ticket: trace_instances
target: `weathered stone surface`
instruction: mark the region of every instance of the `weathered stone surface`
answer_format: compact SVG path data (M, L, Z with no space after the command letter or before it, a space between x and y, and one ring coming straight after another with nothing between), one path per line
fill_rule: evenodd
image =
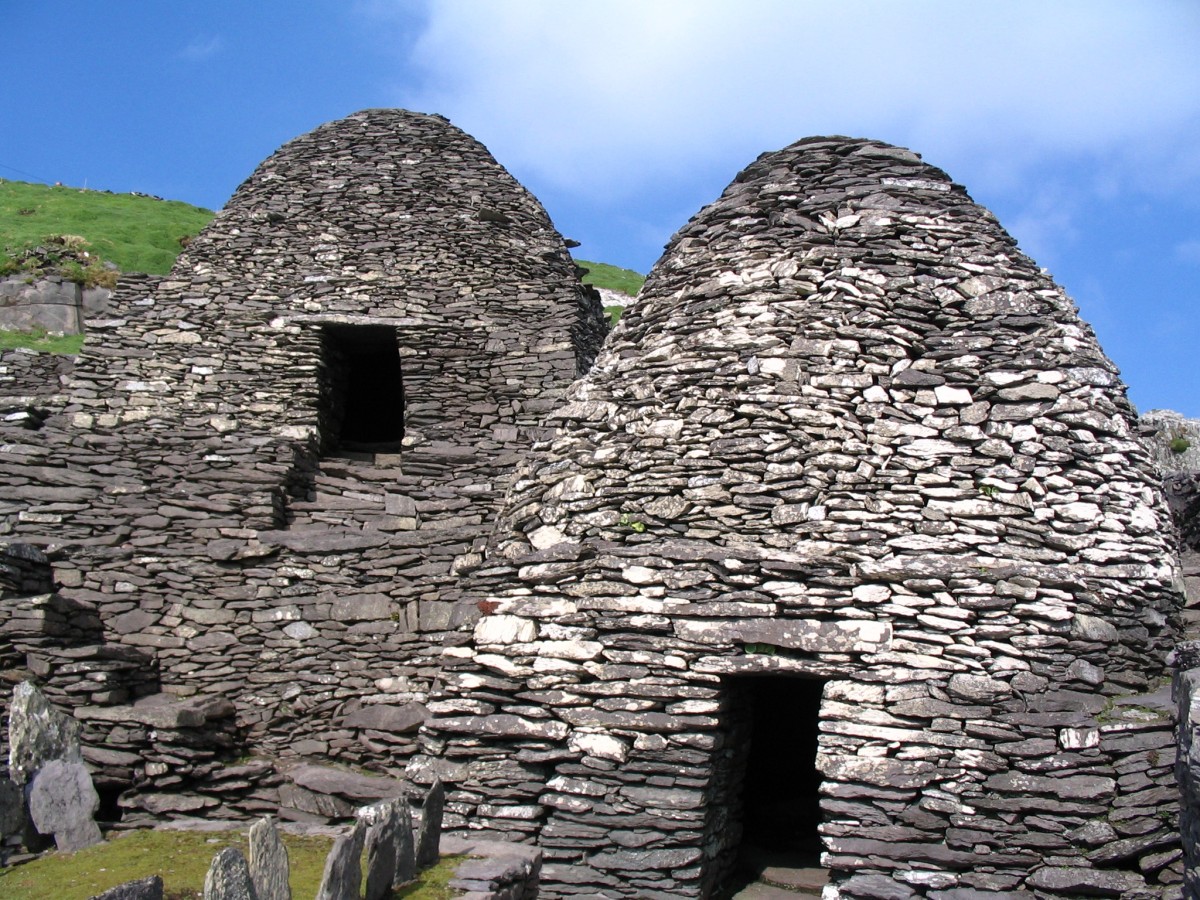
M33 777L28 790L28 803L31 820L41 834L54 836L57 848L64 852L73 852L101 842L103 838L94 818L99 806L99 797L94 788L91 777L82 762L72 762L56 759L41 766Z
M82 762L79 736L80 726L76 720L51 706L39 689L30 682L22 682L14 688L9 720L9 774L18 785L28 784L38 770L51 761Z
M396 851L394 883L398 885L405 884L413 880L417 875L416 852L416 842L412 825L411 807L406 795L395 801L396 825Z
M607 319L544 209L479 143L439 116L380 109L362 111L288 143L250 175L211 226L193 240L168 277L122 277L108 314L88 320L88 351L76 359L0 350L0 545L67 548L36 580L0 552L0 628L21 633L20 647L0 646L0 667L31 665L55 706L89 708L85 738L97 767L98 751L136 754L147 763L105 764L106 789L122 795L130 815L150 820L167 806L147 797L164 792L203 796L202 806L257 817L279 784L275 771L212 780L212 765L248 753L262 759L297 756L352 769L395 770L416 750L416 733L447 636L482 613L463 601L462 578L480 564L497 508L529 447L548 434L547 415L574 378L589 367L607 330ZM202 725L185 712L146 711L138 700L165 687L176 698L223 698L238 714ZM361 376L373 347L393 364L375 410L363 410L350 378ZM61 652L86 647L138 649L141 659L71 659ZM335 818L345 811L306 809L286 806L296 819ZM23 593L8 605L10 568ZM370 422L387 420L391 432L372 435Z
M382 900L390 896L393 884L397 881L396 876L397 860L400 848L400 829L399 812L394 804L388 804L381 820L374 823L368 828L365 839L365 845L367 861L367 873L365 893L365 900Z
M586 377L603 326L545 212L477 144L436 117L370 110L291 142L257 171L166 279L125 284L70 374L0 355L0 384L48 381L0 408L0 511L13 544L68 548L53 564L0 553L2 664L28 665L57 706L87 708L87 758L133 816L265 808L304 821L343 816L360 800L397 795L336 777L290 782L266 765L223 764L246 750L390 772L409 757L414 780L448 779L447 827L485 829L547 849L546 891L618 897L695 896L719 880L738 854L735 792L764 722L814 718L803 766L820 746L820 798L832 812L821 835L834 882L869 891L1022 891L1039 865L1107 873L1108 858L1158 891L1179 881L1183 864L1161 840L1176 816L1162 705L1143 701L1180 629L1200 620L1182 601L1166 508L1118 375L1064 293L960 187L911 152L867 140L809 139L756 161L678 234ZM228 699L237 716L150 716L135 701L166 686L172 694ZM386 356L391 398L359 419L352 384L362 355ZM419 734L397 713L414 703L430 712ZM788 688L756 711L767 680Z
M294 783L313 792L336 795L360 801L374 801L397 795L404 790L405 782L396 779L353 772L331 767L304 765L291 769L288 774Z
M553 861L542 874L546 891L599 896L700 896L740 853L735 793L765 766L784 809L814 801L781 794L791 769L816 763L831 895L897 897L945 890L1019 892L1043 864L1099 872L1118 863L1147 890L1180 880L1178 861L1159 862L1158 835L1173 817L1170 763L1157 742L1171 732L1170 718L1144 699L1176 637L1181 597L1161 489L1116 372L1064 293L957 184L910 152L866 140L814 137L758 159L676 235L598 357L552 417L557 430L533 452L512 488L465 600L483 615L443 656L444 689L431 698L412 778L448 773L447 821L539 844ZM773 720L813 726L817 735L778 762L747 761L756 743L794 741L766 733ZM1112 819L1112 851L1094 856L1099 826Z
M917 892L907 885L884 875L864 874L853 876L840 884L839 889L845 896L867 898L871 900L906 900L918 896Z
M291 891L289 882L290 868L287 850L281 839L274 819L268 816L252 825L248 834L249 853L248 866L258 900L291 900Z
M1091 869L1067 866L1046 866L1032 873L1027 882L1030 887L1060 893L1072 893L1096 896L1120 896L1127 891L1145 890L1145 882L1139 875L1129 872Z
M162 876L156 875L124 883L92 897L88 900L163 900L164 894L164 886Z
M415 848L415 862L417 870L424 870L438 861L445 800L445 792L441 780L437 778L428 789L422 808L421 821Z
M359 900L362 875L360 858L362 853L366 830L365 824L359 819L349 833L338 836L327 858L321 884L315 900Z
M248 863L239 849L228 847L219 851L215 856L205 877L203 893L204 900L258 900Z
M346 717L344 725L351 728L368 728L374 730L401 733L415 732L428 716L428 711L425 706L419 703L410 703L403 706L394 706L382 704L374 704L362 707Z

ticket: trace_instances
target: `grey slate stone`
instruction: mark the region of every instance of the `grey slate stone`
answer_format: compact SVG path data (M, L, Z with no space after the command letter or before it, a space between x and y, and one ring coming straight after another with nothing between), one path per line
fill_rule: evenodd
M416 731L428 716L428 711L424 705L416 701L402 706L396 706L384 704L373 704L364 706L348 715L344 722L345 727L361 728L398 733L404 733Z
M64 852L73 852L100 842L104 839L93 817L99 807L99 797L94 788L91 777L83 763L54 760L42 766L34 776L28 790L28 803L31 820L41 834L54 836L57 848Z
M431 785L426 795L422 809L421 822L416 842L415 861L418 872L433 865L438 861L445 799L445 790L439 777Z
M327 858L321 883L316 900L359 900L362 875L360 858L362 853L366 830L365 822L358 820L350 832L337 838Z
M214 857L205 878L203 892L203 900L258 900L248 864L243 854L237 848L227 847L219 851Z
M27 784L38 770L49 761L57 759L72 762L82 762L79 738L80 726L76 720L51 706L39 689L30 682L22 682L14 688L9 723L9 776L19 785Z
M401 796L395 803L397 829L394 883L398 885L408 883L415 878L418 870L416 863L416 845L412 823L411 809L407 796Z
M1144 891L1147 887L1145 880L1135 873L1116 870L1101 870L1067 866L1046 866L1032 873L1027 882L1030 887L1062 894L1085 894L1095 896L1119 896L1129 891Z
M274 819L268 816L257 822L251 827L248 834L249 854L248 864L258 900L291 900L291 891L289 882L290 868L287 850L281 839Z
M367 874L365 894L365 900L383 900L389 896L396 879L397 858L399 850L400 828L399 813L394 803L389 803L382 818L370 826L366 834L365 845L367 860Z
M329 794L361 801L374 801L398 795L407 785L398 779L352 772L328 766L303 765L290 770L289 776L296 785L319 794Z
M156 875L124 883L92 897L88 900L163 900L164 894L164 885L161 876Z

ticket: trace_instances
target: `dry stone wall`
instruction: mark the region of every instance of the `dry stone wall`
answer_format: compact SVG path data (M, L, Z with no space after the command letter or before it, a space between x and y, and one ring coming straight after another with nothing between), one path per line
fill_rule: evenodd
M438 116L370 109L301 136L263 163L161 281L123 282L104 316L88 320L88 340L60 399L37 430L4 421L0 444L0 540L39 546L54 553L57 596L98 616L103 645L147 655L162 691L174 698L217 697L233 702L240 747L205 746L186 756L196 783L173 772L176 790L198 790L218 760L252 752L306 756L398 772L411 751L445 632L463 619L459 575L476 564L514 464L546 430L545 416L574 378L590 364L607 329L597 297L579 283L574 264L542 207L478 143ZM136 709L114 717L88 712L89 734L123 728L114 745L126 769L148 729ZM388 435L351 434L348 419L397 422ZM375 407L359 414L351 409L359 393L369 394ZM381 369L355 367L373 353L386 359ZM133 698L112 696L86 706L125 705ZM348 387L356 378L381 387L358 393ZM171 787L160 769L142 783Z
M676 235L594 365L553 414L559 432L536 450L514 484L488 557L472 576L471 594L483 614L467 641L443 654L445 690L434 699L413 777L447 781L450 824L538 842L545 854L541 896L708 897L729 875L759 812L744 795L755 738L791 719L807 743L772 774L779 793L803 766L818 771L819 839L835 897L970 897L980 893L1170 895L1182 875L1170 754L1173 724L1161 681L1181 602L1169 515L1117 373L1064 293L956 183L909 151L868 140L809 139L758 160ZM816 698L813 714L788 696Z
M38 330L63 334L78 334L83 332L86 318L103 312L112 293L106 288L94 287L88 288L59 276L42 277L34 280L24 276L0 278L0 328L19 331Z

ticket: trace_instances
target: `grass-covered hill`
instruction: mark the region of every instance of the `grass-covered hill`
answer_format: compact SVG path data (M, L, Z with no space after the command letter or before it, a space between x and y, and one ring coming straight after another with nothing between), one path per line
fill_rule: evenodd
M5 180L0 183L0 259L16 260L28 249L43 243L51 236L70 235L82 237L90 247L90 251L124 271L167 274L185 241L199 232L213 218L214 212L177 201L168 201L135 194L116 194L59 186L50 186Z
M631 297L636 295L642 284L645 280L645 276L631 270L601 263L578 259L577 264L589 271L583 278L584 283L590 284L600 288L605 288L625 294Z

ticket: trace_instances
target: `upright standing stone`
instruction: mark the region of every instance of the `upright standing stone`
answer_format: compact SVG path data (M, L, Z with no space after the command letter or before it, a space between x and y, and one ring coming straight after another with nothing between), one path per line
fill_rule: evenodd
M399 813L394 803L388 803L384 808L382 817L371 826L366 834L367 874L365 900L382 900L390 896L395 878L400 828Z
M355 823L351 832L337 839L327 858L321 885L316 900L359 900L362 875L360 858L362 853L366 829L365 823L360 820Z
M258 900L248 864L244 855L238 849L230 847L223 849L216 854L205 877L203 896L203 900Z
M290 868L287 850L281 839L274 819L268 816L256 823L249 831L249 867L258 900L292 900L289 880Z
M396 861L394 877L394 884L399 885L405 884L413 880L417 872L411 808L407 796L397 799L394 804L397 814L397 823L398 829L396 849Z
M19 785L26 785L38 769L47 762L57 759L82 763L79 736L80 724L73 718L53 708L39 689L30 682L22 682L14 687L9 726L9 761L10 777Z
M100 842L104 839L93 817L99 806L99 798L92 783L91 777L83 763L53 760L41 767L33 777L28 796L30 815L37 830L44 835L53 835L58 849L65 852L72 852Z
M444 788L439 777L432 784L425 799L416 851L416 865L418 870L422 870L436 863L439 858L440 839L445 798Z

